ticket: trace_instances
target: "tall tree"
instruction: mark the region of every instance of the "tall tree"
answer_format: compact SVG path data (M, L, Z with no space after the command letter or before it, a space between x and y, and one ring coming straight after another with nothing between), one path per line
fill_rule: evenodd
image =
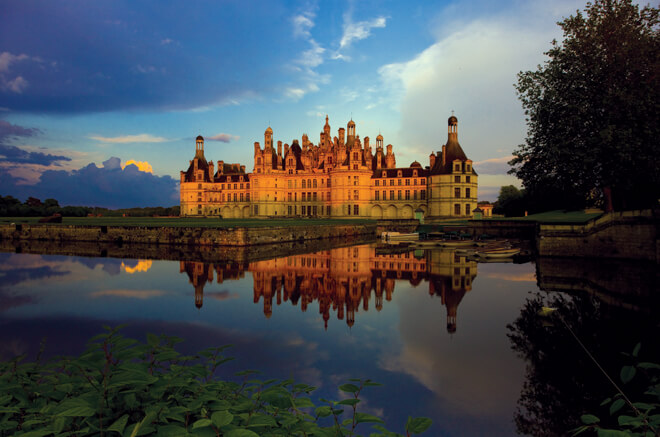
M629 0L597 0L586 5L584 16L580 11L558 23L564 34L563 42L553 41L551 49L545 54L550 58L535 71L519 72L516 88L526 115L528 129L526 141L514 153L510 172L520 178L531 197L548 196L549 208L556 208L559 201L567 208L593 204L614 205L615 210L654 206L660 197L660 66L659 9L648 6L640 8Z

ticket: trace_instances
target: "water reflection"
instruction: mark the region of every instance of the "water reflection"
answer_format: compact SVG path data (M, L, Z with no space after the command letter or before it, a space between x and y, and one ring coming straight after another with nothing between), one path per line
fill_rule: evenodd
M351 328L355 323L356 313L368 311L372 305L378 313L382 310L384 302L392 301L396 281L407 281L412 287L417 287L425 280L428 284L428 293L441 298L441 304L446 307L448 333L456 332L458 306L466 293L470 291L477 272L477 262L455 254L452 250L418 251L394 249L372 245L364 245L345 248L339 248L303 255L296 255L245 264L233 263L214 264L188 261L180 261L180 273L186 273L194 289L195 306L200 309L203 305L205 284L214 282L214 274L218 285L228 279L235 280L243 277L246 270L252 273L253 281L254 304L262 303L264 317L271 318L273 311L273 301L278 306L289 303L293 306L300 304L300 310L305 312L314 304L322 318L326 331L332 313Z

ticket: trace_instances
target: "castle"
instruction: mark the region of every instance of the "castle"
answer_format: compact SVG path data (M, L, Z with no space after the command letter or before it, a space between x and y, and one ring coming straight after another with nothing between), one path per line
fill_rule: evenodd
M265 130L263 149L258 141L254 143L254 167L252 173L246 173L245 165L217 162L217 167L205 158L203 136L197 136L195 155L187 170L180 173L181 216L218 216L229 218L309 217L332 218L360 218L387 219L423 217L428 220L450 218L470 218L477 205L478 176L460 145L457 136L457 118L452 115L448 120L448 139L440 152L430 154L429 165L424 168L417 160L407 167L397 167L391 143L384 147L383 135L376 136L374 152L369 137L359 138L354 120L349 121L346 128L338 128L338 136L332 138L328 117L316 145L304 133L301 144L296 138L291 144L274 143L271 126Z

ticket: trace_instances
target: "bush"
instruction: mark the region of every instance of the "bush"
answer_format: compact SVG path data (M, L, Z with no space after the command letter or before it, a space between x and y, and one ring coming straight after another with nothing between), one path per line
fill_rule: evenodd
M174 337L147 335L147 344L123 337L117 329L106 328L106 332L91 339L85 352L74 358L62 358L41 365L39 356L35 362L22 364L22 357L0 364L0 436L57 436L120 435L130 437L146 435L181 436L187 435L244 437L285 435L354 436L360 423L383 424L380 418L358 411L360 393L367 387L381 385L367 380L352 380L338 388L350 398L339 401L321 400L317 407L309 397L316 388L291 380L279 381L254 379L254 371L247 370L237 374L243 382L222 381L214 377L217 367L231 359L223 354L227 346L206 349L195 355L183 356L174 349L174 345L182 340ZM406 428L407 435L423 433L430 425L432 420L425 418L409 418ZM377 433L372 435L399 436L376 424Z

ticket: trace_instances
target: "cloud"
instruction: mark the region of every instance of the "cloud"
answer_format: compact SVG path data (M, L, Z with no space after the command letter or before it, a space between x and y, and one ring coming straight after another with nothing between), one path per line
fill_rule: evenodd
M141 161L129 160L128 161L120 167L124 170L126 166L131 165L135 165L140 171L144 172L153 173L153 170L152 165L145 161Z
M509 155L504 157L492 158L474 162L474 166L476 171L480 174L507 174L510 168L508 162L513 159L513 155Z
M143 300L161 296L168 294L164 291L158 290L137 290L119 289L114 290L106 290L94 292L88 295L93 298L106 297L115 297L124 298L139 299Z
M61 161L71 161L71 158L59 155L55 155L39 152L30 152L15 146L9 146L0 144L0 162L7 162L19 164L36 164L44 166L48 166L52 164L58 165L57 163Z
M127 274L133 274L139 272L146 272L152 267L153 261L151 260L139 260L135 266L126 265L123 261L121 264L121 268L123 268Z
M37 128L27 128L17 125L12 124L4 120L0 120L0 142L6 138L11 137L29 137L37 135L42 132Z
M14 63L24 60L29 59L29 56L25 54L15 55L11 53L7 52L2 52L0 55L0 73L6 73L10 71L10 66Z
M174 42L174 40L169 38L164 38L166 39L162 39L161 42L162 45L168 45Z
M157 143L170 141L169 139L162 137L156 137L149 134L140 134L136 135L127 135L114 137L92 136L88 138L107 143Z
M314 25L313 19L315 18L315 14L311 11L307 11L293 17L292 22L294 26L294 37L300 37L309 38L311 29Z
M344 18L343 34L340 43L340 49L344 49L349 47L355 41L361 40L369 37L373 28L382 28L386 27L386 18L382 16L366 21L361 21L356 23L352 22L351 15L347 14Z
M22 76L18 76L12 80L7 81L3 84L6 88L15 93L20 94L28 87L28 81L23 78Z
M98 167L93 163L74 171L56 170L45 170L35 184L27 185L24 180L13 176L8 169L0 166L0 184L5 195L9 194L19 198L35 197L40 198L56 198L61 205L79 205L115 208L166 206L178 205L179 201L178 182L169 176L158 176L141 170L135 165L128 165L122 168L120 158L112 157L103 163L103 167Z
M237 141L241 138L238 136L224 133L221 133L208 137L205 138L206 140L217 141L225 143L228 143L232 141Z

